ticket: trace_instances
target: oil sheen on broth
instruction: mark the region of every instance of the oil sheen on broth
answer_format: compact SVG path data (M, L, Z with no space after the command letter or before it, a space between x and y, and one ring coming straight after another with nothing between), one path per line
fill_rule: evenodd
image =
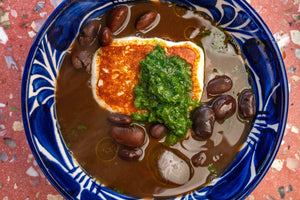
M230 164L236 156L248 133L251 122L251 116L243 120L239 115L239 108L238 103L241 98L241 93L246 90L251 92L251 86L246 66L237 49L227 36L220 34L222 30L214 26L213 23L193 11L189 11L177 5L155 2L144 2L126 5L130 14L128 23L120 33L111 34L113 38L121 38L131 36L146 38L156 37L175 42L190 40L203 47L205 54L205 65L204 88L201 102L210 107L222 96L227 95L233 97L236 101L236 110L229 119L215 121L212 135L207 139L199 139L192 133L184 139L172 146L165 145L162 139L156 139L146 134L145 144L141 147L144 155L137 161L127 161L118 157L117 152L121 147L112 140L109 133L112 124L107 121L110 112L100 107L94 100L90 84L91 74L84 69L75 69L72 60L72 53L83 49L93 55L102 43L97 38L87 46L81 45L78 37L74 43L70 52L66 55L60 70L57 84L56 107L60 129L66 144L78 162L87 173L110 188L124 194L136 197L149 197L162 198L180 195L194 190L206 185L215 177L221 174ZM184 162L189 169L188 180L184 184L167 181L158 175L157 160L163 153L175 155ZM145 13L154 10L160 15L160 19L154 28L147 32L137 31L135 27L136 20ZM231 89L218 95L209 95L206 87L213 78L225 76L229 76L233 83ZM94 20L100 29L107 26L107 13ZM224 41L223 45L212 46L218 38ZM197 153L200 164L196 166L192 161ZM143 127L149 132L149 124L144 124ZM105 156L99 156L102 152L105 147ZM79 63L84 65L85 60Z

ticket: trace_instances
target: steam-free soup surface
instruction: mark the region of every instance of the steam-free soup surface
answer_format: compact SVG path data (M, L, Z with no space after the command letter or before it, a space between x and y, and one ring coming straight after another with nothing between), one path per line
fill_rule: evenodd
M250 124L249 120L240 121L237 112L230 118L215 123L212 136L206 140L198 139L192 134L180 142L172 146L167 146L160 140L155 139L150 136L146 136L146 141L142 148L144 152L143 157L138 161L126 161L119 158L115 153L120 148L118 144L114 143L108 133L111 125L107 120L109 112L99 106L93 98L90 82L90 74L82 70L75 69L71 62L71 55L67 54L61 67L57 84L56 107L60 129L66 144L80 165L92 176L108 187L119 192L136 197L168 197L183 194L199 188L210 182L212 178L221 174L230 164L236 156L247 135ZM131 12L129 23L123 31L113 37L118 38L128 36L151 37L158 37L173 41L187 41L187 31L189 27L205 27L210 30L214 28L211 22L191 11L187 11L176 6L165 3L149 3L134 3L128 6ZM208 41L213 36L211 34L196 41L205 49L205 87L210 80L219 75L227 75L233 80L233 88L224 94L232 95L238 102L238 94L245 89L251 89L245 65L241 57L234 51L224 53L211 48ZM157 176L156 162L163 152L172 152L185 161L190 169L189 181L183 184L174 184L163 180ZM137 32L135 28L136 19L148 10L156 10L160 15L160 20L156 27L147 33ZM190 159L201 151L204 156L201 166L194 167ZM201 102L210 105L216 98L208 96L205 88ZM101 46L97 40L86 49L93 53ZM106 26L107 14L98 18L102 28ZM106 151L110 151L107 158L100 157L103 146L106 146ZM82 48L76 39L71 51ZM145 124L143 125L148 131L149 125ZM186 14L181 17L180 11Z

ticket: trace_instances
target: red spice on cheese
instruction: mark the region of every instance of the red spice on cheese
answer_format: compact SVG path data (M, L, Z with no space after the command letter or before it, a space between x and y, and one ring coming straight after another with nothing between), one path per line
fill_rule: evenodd
M97 96L114 110L117 112L129 114L138 110L134 105L134 87L139 83L140 61L145 59L146 55L152 51L155 46L150 44L137 45L133 44L132 45L122 46L107 46L101 47L101 49L98 53L97 65L99 73L99 77L97 83ZM185 60L190 64L193 65L192 70L192 76L193 86L192 93L197 94L192 97L197 100L201 91L197 78L197 67L192 64L200 60L200 55L197 55L195 51L188 47L182 46L164 47L169 56L174 56L176 55Z

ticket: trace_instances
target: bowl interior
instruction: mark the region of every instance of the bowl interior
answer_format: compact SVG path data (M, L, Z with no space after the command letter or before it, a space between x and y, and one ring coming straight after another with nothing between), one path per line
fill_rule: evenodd
M269 168L279 148L283 135L287 117L288 103L288 90L285 69L280 52L272 35L262 20L257 14L246 2L237 0L214 0L210 1L200 0L187 0L181 1L171 0L193 8L199 11L213 20L226 31L231 34L239 46L249 66L252 81L256 98L256 114L253 125L247 139L234 162L230 166L225 173L209 185L195 192L188 194L188 196L201 199L241 199L246 197L259 183ZM92 199L131 198L116 193L104 187L86 174L79 166L67 149L60 133L55 111L55 92L56 80L60 66L68 49L76 37L81 26L86 21L102 14L117 4L132 2L127 0L117 1L104 0L100 1L84 0L66 0L50 16L38 34L29 52L24 71L22 85L22 110L24 126L29 144L39 165L51 183L68 199Z

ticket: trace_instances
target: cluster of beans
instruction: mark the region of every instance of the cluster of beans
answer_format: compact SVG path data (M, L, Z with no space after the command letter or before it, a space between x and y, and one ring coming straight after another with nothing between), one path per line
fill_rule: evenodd
M72 50L71 59L72 64L74 68L79 69L83 68L84 69L89 73L91 69L93 53L89 49L93 44L99 40L100 42L101 40L102 39L98 37L101 37L99 33L100 21L96 20L93 20L84 25L84 26L80 31L79 35L77 39L79 44L81 48L77 48Z
M208 95L217 96L211 105L203 104L195 109L192 114L192 128L196 136L202 139L208 139L212 134L215 121L220 120L221 121L232 116L236 111L236 101L231 95L221 95L232 88L232 80L226 76L220 76L210 80L206 88ZM77 69L84 68L88 73L91 69L93 54L88 50L97 40L100 46L105 46L110 44L113 38L123 26L128 14L128 6L117 6L110 12L105 26L100 29L100 21L96 20L93 20L87 23L80 31L78 38L78 43L83 48L75 49L72 53L71 61L73 66ZM143 152L141 147L144 143L145 137L145 129L136 125L132 125L132 119L129 115L113 113L108 118L112 125L110 132L111 137L119 144L123 147L118 152L119 157L125 160L137 160L142 156ZM243 119L251 118L254 114L255 110L254 99L254 93L250 90L244 90L241 94L239 99L238 106L239 116ZM135 27L137 31L144 31L150 28L159 14L155 11L148 11L137 19ZM169 130L162 124L152 124L149 130L151 136L158 139L163 137ZM195 158L193 163L196 165L200 158Z
M192 126L195 135L202 139L207 139L212 136L215 121L217 120L221 121L226 119L232 116L236 111L237 104L235 98L229 95L225 95L223 94L231 89L233 84L231 79L227 76L218 76L208 82L206 89L208 95L212 96L216 96L215 100L213 101L211 105L202 104L193 111L192 118L193 125ZM246 119L250 118L254 115L255 109L254 95L251 90L245 89L241 94L239 98L238 105L238 111L240 119Z
M129 161L138 160L142 156L143 152L141 147L144 143L145 139L145 128L137 125L132 124L132 120L131 116L125 114L117 113L112 113L108 116L108 120L112 125L110 131L110 135L118 144L122 146L118 152L118 156L122 159ZM154 138L159 139L163 137L168 131L168 130L164 125L160 124L152 124L149 130L150 134Z
M111 113L108 118L108 121L112 123L112 125L110 131L110 135L114 140L116 142L121 145L122 145L122 149L121 147L118 152L119 157L125 160L137 160L141 156L143 152L141 148L140 147L144 143L145 137L145 132L143 128L139 126L135 125L131 126L132 120L132 119L129 115L116 113Z
M105 26L100 29L100 20L92 20L83 26L83 27L80 31L78 38L78 43L83 48L74 50L72 53L71 61L74 68L79 69L83 68L88 72L90 72L91 68L93 54L87 48L97 41L99 42L100 46L106 46L110 44L114 35L116 35L122 26L123 26L128 14L128 6L117 6L110 12L106 22L107 26ZM137 31L143 31L148 29L152 25L156 18L158 14L156 11L148 11L141 16L137 19L135 27Z
M120 5L112 9L107 18L106 25L108 26L100 27L100 20L92 20L85 24L80 31L78 38L78 42L81 48L74 49L72 52L71 61L74 68L79 69L84 69L88 72L90 72L92 63L92 58L93 56L89 47L93 45L97 42L100 46L106 46L110 44L114 35L117 35L119 31L125 23L128 13L128 7ZM118 156L123 159L128 161L137 160L142 156L143 152L141 147L144 143L145 137L145 129L137 125L132 125L132 119L129 115L117 113L111 113L108 118L108 119L112 124L110 131L111 136L121 147L118 152ZM154 22L158 15L157 11L148 11L139 17L136 22L136 30L141 32L147 30ZM152 137L158 139L163 137L168 130L163 124L153 124L150 128L149 132Z
M209 105L203 104L195 109L192 114L192 128L195 135L202 139L206 139L210 138L213 132L214 124L216 120L221 121L231 117L236 112L237 106L236 100L232 96L222 94L232 89L232 80L227 76L218 76L208 82L207 89L206 87L208 95L213 95L217 98ZM110 131L111 136L118 144L122 146L119 151L118 154L120 158L130 161L139 159L143 153L141 146L144 144L146 129L137 125L132 125L132 119L129 115L117 113L111 113L108 118L108 119L112 124ZM238 114L241 119L248 119L254 116L255 110L254 94L251 90L245 89L240 95L238 102ZM151 124L149 131L151 137L158 139L162 138L167 134L168 130L163 124ZM196 166L201 165L203 158L203 154L199 153L194 155L191 162Z

